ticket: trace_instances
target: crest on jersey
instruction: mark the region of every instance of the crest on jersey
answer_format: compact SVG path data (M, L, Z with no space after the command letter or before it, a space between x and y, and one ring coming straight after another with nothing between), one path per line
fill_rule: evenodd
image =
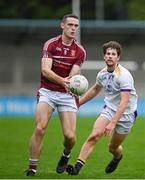
M76 53L76 51L75 50L71 50L71 56L74 57Z

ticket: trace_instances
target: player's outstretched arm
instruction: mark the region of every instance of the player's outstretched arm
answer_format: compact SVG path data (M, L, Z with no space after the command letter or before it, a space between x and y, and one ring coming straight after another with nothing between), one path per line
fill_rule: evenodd
M97 95L98 95L98 94L102 89L102 87L97 84L94 84L84 95L80 97L79 101L80 107L83 103L84 104L93 98Z

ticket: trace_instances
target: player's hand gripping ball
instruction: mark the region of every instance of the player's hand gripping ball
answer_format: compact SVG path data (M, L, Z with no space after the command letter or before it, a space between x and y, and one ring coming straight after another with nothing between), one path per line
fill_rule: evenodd
M69 88L72 93L79 96L83 95L87 90L89 85L88 80L82 75L75 75L71 77L70 80Z

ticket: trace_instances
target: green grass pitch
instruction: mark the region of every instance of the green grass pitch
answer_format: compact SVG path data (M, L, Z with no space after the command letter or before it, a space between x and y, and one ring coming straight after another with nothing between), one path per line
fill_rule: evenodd
M65 173L63 174L57 174L55 171L56 165L59 158L63 149L63 144L62 146L63 139L60 126L60 122L57 118L53 117L48 125L48 128L44 139L44 143L42 153L40 158L38 167L38 171L36 175L33 179L144 179L145 177L145 118L138 118L134 127L131 133L126 140L123 145L124 149L123 154L123 158L117 170L113 173L109 175L104 173L104 169L112 157L107 148L108 142L108 137L104 137L96 144L95 149L93 153L86 163L81 172L78 176L71 176ZM25 177L24 172L26 170L28 162L28 150L29 140L31 136L34 126L34 121L30 118L1 118L0 123L0 179L30 179L29 177ZM70 164L74 163L77 157L81 147L84 141L89 134L92 128L95 118L83 118L79 117L77 124L77 142L72 152L71 158L69 162Z

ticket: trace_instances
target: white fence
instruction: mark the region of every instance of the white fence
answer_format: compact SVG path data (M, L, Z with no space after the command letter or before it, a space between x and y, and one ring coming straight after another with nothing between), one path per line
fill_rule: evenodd
M82 68L85 70L101 70L105 65L104 61L102 60L90 60L88 61L87 61L83 64ZM138 63L134 61L120 61L120 64L127 68L127 69L131 71L135 71L138 70ZM145 61L143 65L143 66L145 70Z
M0 70L2 77L1 75L0 88L0 96L17 96L21 95L30 96L36 95L36 91L39 86L40 77L40 61L30 61L28 64L28 60L26 63L24 57L23 59L19 58L13 64L11 61L11 65L7 67L7 64L3 64L0 66ZM144 76L145 70L145 61L140 67L137 62L133 61L125 61L121 60L120 63L121 64L129 70L131 71L134 76L137 89L138 89L138 93L141 97L145 97L144 90L145 92L145 80ZM88 78L90 86L94 82L98 71L105 67L105 64L103 60L88 60L83 64L82 69L82 73ZM5 80L9 79L10 80L6 81Z

